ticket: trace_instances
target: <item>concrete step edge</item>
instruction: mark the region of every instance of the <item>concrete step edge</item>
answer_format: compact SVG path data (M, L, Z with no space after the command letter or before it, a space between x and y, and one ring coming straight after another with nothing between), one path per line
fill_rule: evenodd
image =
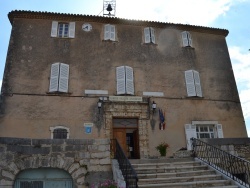
M155 167L141 168L135 168L134 167L135 171L140 170L147 170L162 169L186 169L201 168L205 168L208 166L204 165L199 165L201 166L188 166L174 167Z
M180 175L185 174L196 173L211 172L215 173L215 171L211 169L206 169L208 170L200 170L194 171L180 172L171 172L173 173L169 172L160 173L146 174L150 176L151 175ZM139 175L146 175L144 174L136 174Z
M178 165L193 164L197 164L197 165L201 164L200 162L196 161L191 161L189 162L181 162L167 163L137 163L139 164L135 163L131 165L134 166L152 166L167 165L176 165L180 166Z
M219 186L213 187L215 186L211 187L205 187L208 188L240 188L238 186L234 185L224 185L226 186L221 186L217 187Z
M162 178L157 178L143 179L139 179L139 182L155 181L158 181L156 180L160 181L165 180L165 181L169 180L173 180L188 179L196 179L209 178L213 178L217 177L218 178L222 178L222 176L218 174L214 174L216 175L208 175L196 176L192 176L178 177Z
M149 159L129 159L131 164L138 163L136 164L143 163L141 164L146 163L160 163L158 162L165 163L180 162L188 162L195 161L194 158L190 157L186 158L169 158L161 159L163 158L159 159L161 158Z
M139 184L139 181L138 183L139 187L153 187L168 186L179 186L184 185L205 184L209 184L214 183L212 184L219 183L230 183L230 180L217 180L211 181L211 180L209 181L197 181L189 182L173 183L169 183L153 184ZM224 186L226 186L225 184Z

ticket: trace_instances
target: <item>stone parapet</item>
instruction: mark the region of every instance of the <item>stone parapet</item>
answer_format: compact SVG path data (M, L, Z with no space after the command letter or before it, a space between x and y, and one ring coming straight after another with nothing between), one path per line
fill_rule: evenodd
M212 145L231 154L245 159L249 161L250 161L250 138L217 138L215 139L204 139L203 141L207 142L207 143Z

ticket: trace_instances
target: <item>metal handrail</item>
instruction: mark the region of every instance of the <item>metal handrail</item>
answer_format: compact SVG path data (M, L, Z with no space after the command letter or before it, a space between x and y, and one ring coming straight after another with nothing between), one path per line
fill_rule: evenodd
M117 159L118 163L123 175L124 179L126 183L126 188L138 188L138 178L136 173L130 162L126 156L117 139L111 139L111 151L113 154L115 159Z
M243 186L249 188L250 180L250 162L244 159L238 157L220 149L205 142L198 139L192 138L191 137L193 152L193 156L203 161L217 170L229 177Z

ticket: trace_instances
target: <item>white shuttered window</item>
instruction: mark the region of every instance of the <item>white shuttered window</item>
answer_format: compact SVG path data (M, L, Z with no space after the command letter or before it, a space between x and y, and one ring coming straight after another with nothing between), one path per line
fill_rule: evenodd
M217 124L216 126L217 132L217 138L224 138L223 133L222 125L221 124Z
M190 97L195 96L202 97L202 93L200 79L199 72L192 70L187 70L189 71L185 71L185 79L186 83L187 95Z
M115 41L116 35L115 26L114 25L106 24L104 27L104 40L108 40Z
M201 139L212 138L223 138L223 134L222 125L220 124L211 124L203 123L201 124L185 124L184 129L185 127L186 141L187 145L187 149L190 150L192 149L192 143L190 139L193 138Z
M75 22L63 23L65 22L61 23L60 23L56 21L52 21L51 36L51 37L68 38L75 38Z
M196 133L196 126L191 124L185 124L185 132L186 136L187 150L191 150L192 148L192 143L190 139L193 138L197 138Z
M55 63L51 65L51 69L50 82L49 92L63 92L67 93L68 91L68 87L69 69L69 65L62 63Z
M182 34L182 39L184 48L185 47L192 47L192 41L191 34L188 32L187 31L183 31Z
M118 95L123 94L127 94L134 95L134 86L133 69L131 67L125 66L119 66L121 67L117 67L116 70L117 88L117 93Z
M52 21L51 35L51 37L57 37L58 26L58 22L56 21Z
M126 85L125 78L126 80L125 74L125 70L124 66L120 66L122 67L117 67L116 70L117 86L117 92L118 96L120 94L125 94L126 92Z
M155 32L153 28L151 27L147 27L143 29L145 30L144 31L145 43L154 43L155 45Z

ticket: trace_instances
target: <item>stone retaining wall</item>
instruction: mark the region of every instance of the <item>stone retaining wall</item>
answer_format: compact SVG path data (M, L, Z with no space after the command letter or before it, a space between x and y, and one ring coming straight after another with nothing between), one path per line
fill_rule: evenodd
M111 169L110 152L110 139L37 139L15 138L6 138L0 137L0 188L8 188L13 187L15 179L19 172L26 169L46 167L57 168L67 171L72 176L74 187L81 188L87 187L99 177L112 179ZM89 176L95 177L93 179Z
M221 149L225 151L230 153L230 154L244 158L249 161L250 161L250 138L217 138L215 139L204 139L204 141Z

